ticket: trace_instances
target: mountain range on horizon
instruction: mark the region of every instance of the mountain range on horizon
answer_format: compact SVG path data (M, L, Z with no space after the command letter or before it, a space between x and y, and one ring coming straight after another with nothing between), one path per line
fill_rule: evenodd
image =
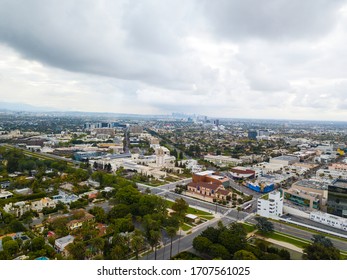
M19 111L36 112L55 111L62 111L56 108L48 107L36 106L25 103L8 102L0 101L0 110L11 111Z

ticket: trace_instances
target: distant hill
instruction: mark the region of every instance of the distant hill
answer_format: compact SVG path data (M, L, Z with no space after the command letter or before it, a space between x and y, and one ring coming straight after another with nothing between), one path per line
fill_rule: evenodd
M56 111L58 110L56 108L44 107L35 106L28 104L24 103L20 103L2 102L0 100L0 110L3 111L20 111L37 112Z

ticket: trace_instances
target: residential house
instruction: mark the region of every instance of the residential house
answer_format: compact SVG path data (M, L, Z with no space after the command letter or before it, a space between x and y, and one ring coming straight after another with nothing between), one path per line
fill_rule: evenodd
M55 240L54 248L59 252L57 253L62 253L63 255L67 255L66 246L73 242L74 241L74 237L70 235L68 235L66 236Z

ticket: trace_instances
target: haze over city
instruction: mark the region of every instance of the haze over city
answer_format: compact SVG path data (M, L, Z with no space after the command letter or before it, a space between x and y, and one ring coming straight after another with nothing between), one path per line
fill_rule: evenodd
M106 1L32 1L28 2L0 1L0 102L19 103L56 110L145 114L169 114L173 112L208 115L212 117L297 119L342 121L346 119L347 96L345 92L347 82L345 49L347 37L344 27L347 23L347 1L312 0L272 1Z

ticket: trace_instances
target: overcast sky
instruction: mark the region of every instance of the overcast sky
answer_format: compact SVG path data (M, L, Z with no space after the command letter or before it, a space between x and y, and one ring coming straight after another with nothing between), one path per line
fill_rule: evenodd
M347 1L329 0L164 0L119 1L109 0L54 1L0 0L0 101L25 103L37 106L53 107L62 110L146 114L170 114L174 112L192 113L218 117L333 120L347 121Z

